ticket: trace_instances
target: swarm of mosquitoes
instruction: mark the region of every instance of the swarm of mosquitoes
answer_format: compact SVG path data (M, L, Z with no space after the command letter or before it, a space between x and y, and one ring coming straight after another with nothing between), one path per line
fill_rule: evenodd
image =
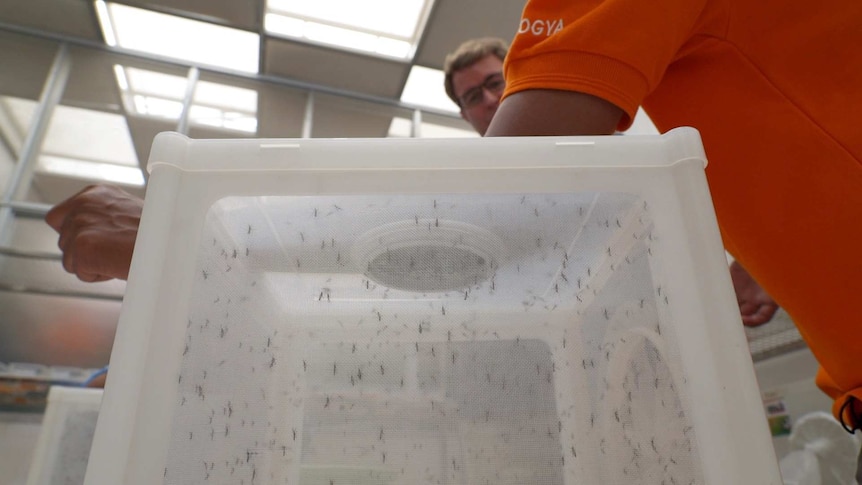
M562 195L510 195L521 214L496 214L499 225L533 219L537 225L581 220L581 239L605 242L587 259L571 241L557 241L538 229L528 244L555 268L542 288L524 288L519 311L524 325L496 326L472 305L501 290L501 285L518 285L523 263L512 263L511 277L504 277L502 261L487 280L446 292L417 311L395 304L381 305L391 290L366 277L359 288L375 296L350 319L339 314L335 334L281 323L256 272L246 270L263 238L272 238L273 228L252 208L227 222L210 220L202 238L180 372L175 377L178 388L164 474L164 484L521 484L567 484L591 483L693 485L703 481L681 373L676 371L673 330L666 318L670 297L649 271L656 241L647 203L632 196L589 200ZM305 214L294 214L284 233L340 266L349 264L348 253L334 232L324 237L310 229L319 222L337 230L339 217L349 221L355 201L348 197L334 204L329 200ZM412 219L432 231L444 221L458 219L453 196L422 196L424 209ZM302 297L318 305L334 305L339 296L328 286ZM314 267L314 261L298 259L290 262L296 273Z
M84 481L89 451L92 444L98 413L98 404L93 404L76 403L68 408L63 422L58 445L58 449L51 473L50 483L83 483Z

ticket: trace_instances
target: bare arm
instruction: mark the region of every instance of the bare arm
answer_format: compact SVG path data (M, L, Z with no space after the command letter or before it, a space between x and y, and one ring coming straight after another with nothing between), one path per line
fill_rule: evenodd
M528 90L512 94L502 102L485 136L600 135L605 135L613 133L623 113L621 109L610 103L597 97L583 93L553 90ZM778 308L777 304L738 263L734 263L730 269L743 323L748 326L757 326L770 321Z
M515 93L504 99L494 117L486 136L601 135L608 135L614 132L623 114L622 110L609 102L594 96L578 92L555 90L528 90Z

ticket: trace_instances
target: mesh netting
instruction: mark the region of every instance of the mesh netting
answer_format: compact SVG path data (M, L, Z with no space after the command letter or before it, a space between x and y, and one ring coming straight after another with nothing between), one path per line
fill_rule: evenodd
M98 406L76 406L72 405L64 421L56 457L50 476L50 484L78 484L83 483L87 466L90 448L93 440L96 422L98 417Z
M164 475L165 484L440 484L703 483L702 474L669 307L673 297L661 281L651 247L659 243L645 202L632 195L584 193L552 195L439 195L388 197L280 197L223 199L211 209L201 241L180 372Z

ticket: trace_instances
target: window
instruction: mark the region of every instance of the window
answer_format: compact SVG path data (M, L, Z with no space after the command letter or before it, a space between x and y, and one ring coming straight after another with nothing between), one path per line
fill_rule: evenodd
M400 99L405 103L426 107L453 113L458 113L460 109L448 96L445 91L444 84L445 75L443 71L419 66L412 66Z
M38 157L37 168L43 172L93 180L141 186L144 180L126 121L122 115L74 107L60 105L55 107ZM20 144L37 104L33 101L10 97L0 97L0 115L9 122L6 135L12 138L13 145Z
M370 0L359 2L348 0L268 0L264 27L269 33L336 47L347 50L359 51L381 56L405 60L411 60L432 4L434 0Z
M116 46L186 61L198 65L207 65L247 72L258 72L259 54L259 36L253 33L133 7L96 0L95 5L102 31L108 45Z
M126 110L131 113L144 116L178 120L181 115L187 80L183 77L135 68L115 65L114 68ZM189 123L208 126L254 134L257 130L257 99L258 93L254 90L204 81L199 81L196 86L189 114Z

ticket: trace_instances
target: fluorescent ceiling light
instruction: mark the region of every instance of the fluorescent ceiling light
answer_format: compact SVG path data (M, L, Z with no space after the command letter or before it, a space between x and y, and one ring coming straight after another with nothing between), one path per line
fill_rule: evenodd
M133 95L134 105L134 111L135 113L147 116L171 119L179 119L182 113L183 106L182 102L178 101L165 99L153 96L137 95Z
M358 31L314 22L306 21L304 31L307 38L314 41L336 45L350 47L360 50L372 52L376 49L378 36Z
M186 77L165 74L158 72L129 67L115 66L119 67L121 72L125 72L125 76L128 80L128 87L124 89L118 76L118 84L122 90L129 90L137 94L144 94L179 100L184 99L187 83L188 81Z
M450 127L437 124L422 122L420 126L420 138L470 138L479 137L478 133L472 130L463 129ZM389 129L388 137L412 137L412 121L405 118L394 117Z
M410 54L411 44L405 41L380 37L378 40L376 47L376 53L401 58L407 58Z
M97 0L96 5L99 20L106 42L110 43L115 36L116 46L186 61L195 64L215 66L247 72L258 72L259 46L259 36L253 33L180 17L113 3L107 3L106 8L100 7L101 2Z
M176 120L181 116L187 83L187 79L183 77L135 68L115 65L114 69L124 102L127 111L138 115ZM193 124L217 127L249 133L257 133L257 116L258 94L255 90L205 81L197 81L189 114L189 121Z
M400 99L402 102L436 109L456 113L460 112L460 108L448 97L445 91L444 84L445 74L440 70L427 68L420 66L413 66L410 72Z
M117 44L116 37L114 32L113 25L107 5L103 0L94 0L95 8L99 22L102 27L103 35L106 43L110 46L116 46Z
M194 95L194 103L233 109L254 113L257 109L258 103L258 93L254 90L204 81L201 81L197 83Z
M265 16L265 30L288 36L300 38L305 37L306 33L306 21L300 19L277 14L267 13Z
M129 91L130 87L126 74L121 65L114 65L113 67L119 86L122 91Z
M427 2L423 0L366 0L359 2L355 0L268 0L267 6L269 10L309 20L311 19L325 22L398 37L408 37L413 36Z
M359 2L352 0L268 0L265 18L265 29L271 33L338 47L347 50L353 50L401 59L412 57L433 0L370 0Z
M402 59L409 57L411 46L409 42L397 39L392 39L363 32L310 21L305 21L274 14L267 14L265 18L265 29L274 34L303 39L325 45L333 46L346 50L357 51Z

